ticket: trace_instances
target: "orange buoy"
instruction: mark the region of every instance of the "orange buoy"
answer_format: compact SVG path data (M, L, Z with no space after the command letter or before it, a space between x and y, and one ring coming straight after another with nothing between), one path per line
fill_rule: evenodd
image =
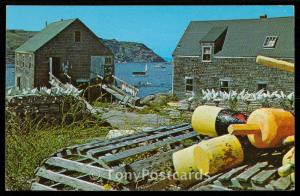
M267 148L278 147L282 145L284 139L289 136L294 135L294 117L292 113L282 109L272 108L262 108L258 109L251 113L247 120L247 124L233 124L228 127L228 132L235 135L247 135L249 140L251 144L258 148Z

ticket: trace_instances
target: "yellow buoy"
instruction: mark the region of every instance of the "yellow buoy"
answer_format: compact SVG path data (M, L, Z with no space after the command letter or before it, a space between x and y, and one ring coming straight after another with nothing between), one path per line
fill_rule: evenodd
M196 145L194 149L194 160L197 167L199 171L202 175L213 174L233 167L243 162L244 158L244 154L242 146L240 142L236 136L228 134L221 136L209 140L203 141Z
M285 61L279 60L272 58L259 55L256 59L256 63L264 65L270 67L279 69L290 72L294 73L294 63L292 63Z
M294 184L295 180L294 165L295 157L294 159L295 150L293 146L286 154L285 154L282 160L282 168L281 166L278 170L278 174L281 176L286 176L290 175L291 179L291 180Z
M215 137L219 135L223 135L228 133L227 131L227 127L231 124L235 124L246 123L246 117L243 113L224 108L217 107L213 106L204 105L202 106L198 106L193 113L191 121L192 127L196 132L200 134L205 135L212 137Z
M185 180L189 173L196 172L198 171L194 161L194 153L193 155L194 149L198 144L196 144L189 147L176 152L172 154L173 165L177 176L180 181L180 179Z

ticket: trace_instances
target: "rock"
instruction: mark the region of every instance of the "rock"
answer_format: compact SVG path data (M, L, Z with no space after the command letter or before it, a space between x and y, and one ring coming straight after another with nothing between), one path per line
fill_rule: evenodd
M149 95L144 98L140 100L140 104L144 105L148 105L150 102L150 101L154 100L156 96L154 95Z
M149 102L151 106L152 105L156 105L160 106L166 104L167 100L167 97L163 95L159 95L155 97L155 99Z
M180 118L181 114L179 110L170 110L169 113L169 117L173 119Z
M135 131L133 130L110 130L108 134L106 136L107 139L113 138L121 136L129 135L135 133Z
M178 109L181 110L185 110L185 111L190 109L190 104L187 100L183 100L179 102Z
M136 129L136 127L157 127L161 125L162 124L169 123L170 121L169 119L159 115L155 114L139 114L131 112L125 112L113 110L110 110L110 111L102 115L103 120L104 119L114 127L116 127L120 129L124 129L126 127L131 127L128 129Z

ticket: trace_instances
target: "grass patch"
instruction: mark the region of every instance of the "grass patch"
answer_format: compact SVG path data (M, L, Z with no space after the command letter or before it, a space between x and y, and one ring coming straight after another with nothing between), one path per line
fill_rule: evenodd
M104 137L108 132L110 127L104 126L103 122L100 116L98 117L88 117L81 120L72 120L70 124L64 123L58 124L50 123L46 123L42 120L34 119L28 116L22 117L16 117L10 110L6 110L5 139L5 157L5 187L9 190L29 190L31 181L34 177L34 171L44 159L48 158L51 154L62 148L73 145L84 143L91 139ZM65 114L69 117L71 109L67 114Z

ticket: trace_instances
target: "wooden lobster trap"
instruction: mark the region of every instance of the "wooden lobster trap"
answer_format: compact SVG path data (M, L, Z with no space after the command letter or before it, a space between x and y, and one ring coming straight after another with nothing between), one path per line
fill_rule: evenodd
M281 189L280 190L292 189L293 187L287 178L280 178L277 174L276 170L281 164L282 155L287 151L283 149L267 150L263 150L253 153L253 159L245 160L243 165L212 176L204 176L202 180L179 181L169 176L152 176L152 174L175 174L172 162L172 154L177 151L197 143L206 138L194 132L189 124L181 124L181 125L162 127L130 135L99 141L93 141L89 143L67 147L54 154L42 162L41 167L37 168L36 173L36 177L31 186L31 190L87 190L91 191L104 190L237 190L246 190L250 189L267 190Z
M163 169L172 166L172 153L188 146L199 142L202 138L194 132L189 124L182 124L177 126L163 127L127 136L119 137L101 141L95 141L85 144L65 148L54 154L43 162L41 167L37 168L36 173L36 178L31 187L32 190L105 190L108 185L113 190L136 190L137 186L146 185L150 185L147 181L147 176L143 176L143 170L154 171L161 168ZM133 178L129 179L122 177L117 177L121 174L125 175L132 174Z

